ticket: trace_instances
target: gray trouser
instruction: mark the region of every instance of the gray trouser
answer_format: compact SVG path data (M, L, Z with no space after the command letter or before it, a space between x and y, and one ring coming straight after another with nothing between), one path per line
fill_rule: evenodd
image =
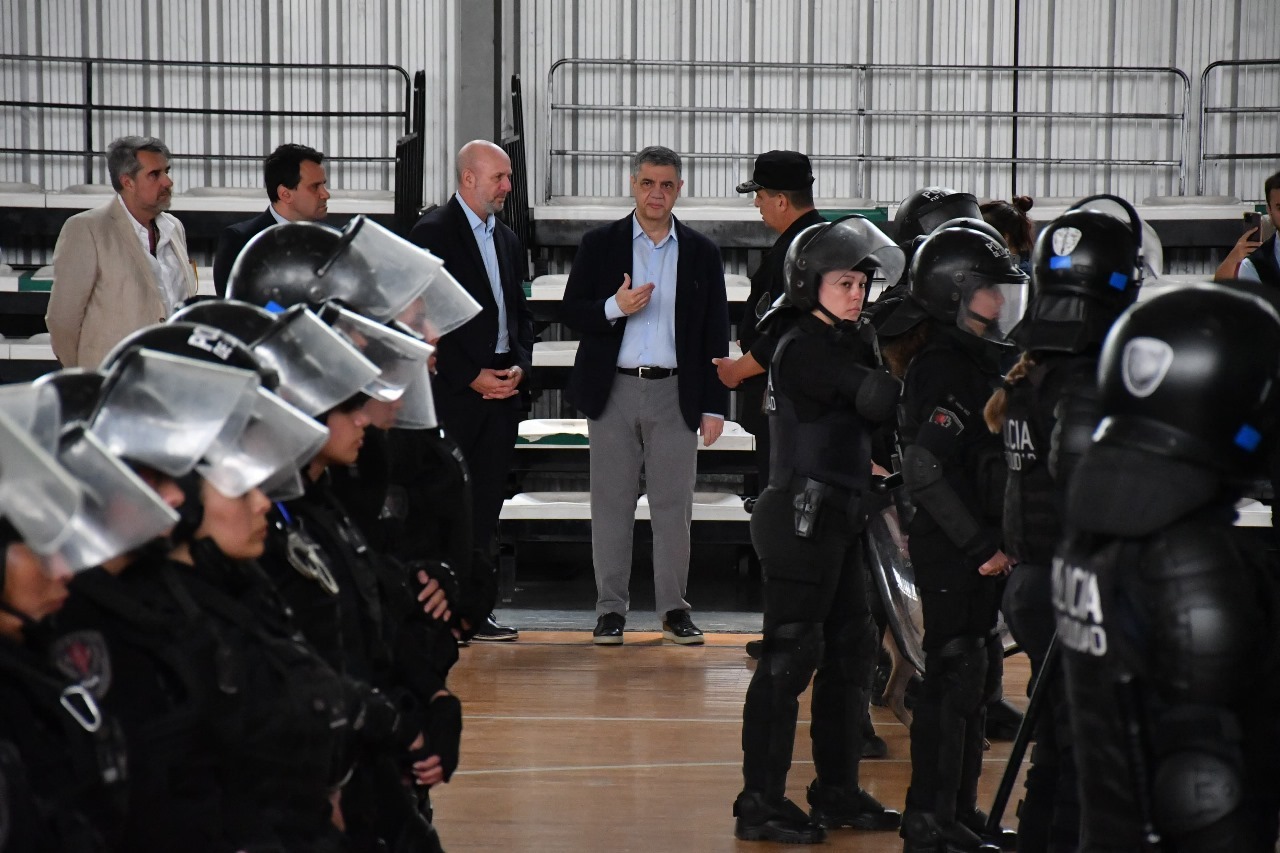
M596 613L628 613L635 512L642 466L650 506L653 543L656 612L661 616L670 610L689 609L685 596L689 566L692 499L696 474L697 432L690 430L680 414L677 377L654 379L617 375L604 413L589 422L589 439L593 558L598 595Z

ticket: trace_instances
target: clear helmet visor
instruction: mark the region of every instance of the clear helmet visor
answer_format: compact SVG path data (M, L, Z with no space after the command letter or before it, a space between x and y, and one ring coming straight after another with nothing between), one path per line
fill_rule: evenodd
M308 460L300 460L295 467L280 470L259 486L268 499L274 502L290 501L305 496L305 482L302 475L301 467Z
M393 426L404 429L436 429L439 425L434 402L429 371L424 367L417 374L407 388L397 404Z
M157 470L174 478L190 473L224 431L243 430L251 415L260 377L254 372L144 349L127 352L112 370L104 387L103 396L92 425L93 432L113 454Z
M1088 199L1076 204L1072 209L1089 210L1100 212L1110 216L1132 228L1136 217L1141 230L1142 273L1144 282L1151 284L1163 276L1163 248L1161 238L1149 223L1133 214L1117 201L1109 198L1101 197Z
M266 389L259 387L247 425L238 432L231 432L231 422L205 454L205 461L196 468L199 474L225 496L237 498L274 477L281 471L296 470L300 460L310 459L322 448L328 436L328 429L309 416Z
M126 465L112 455L92 433L78 427L63 436L58 460L82 485L85 500L67 523L68 532L56 551L73 571L93 567L132 550L166 533L177 523L178 515Z
M68 534L70 520L79 511L83 498L83 491L79 483L25 430L20 427L10 418L0 411L0 515L8 519L33 551L43 555L51 554Z
M66 368L43 375L34 381L34 385L50 385L57 393L61 407L61 421L64 425L74 423L89 423L98 404L105 378L103 374L98 371L75 367Z
M964 293L962 303L957 314L957 325L965 332L993 341L1003 342L1021 319L1026 309L1029 298L1029 286L1027 280L1019 282L993 282L976 287Z
M835 270L858 270L868 275L868 286L873 278L879 278L890 283L896 282L901 276L905 263L905 257L901 249L870 221L860 216L852 215L837 220L819 232L798 254L796 265L798 270L813 270L820 274Z
M49 454L55 454L62 423L62 409L59 393L50 383L37 381L33 383L22 383L0 386L0 412L9 417L17 428L24 431L42 448Z
M349 277L360 282L357 292L344 296L347 302L362 313L383 322L394 319L427 288L443 265L435 256L364 216L356 216L343 230L338 249L317 272L322 278L331 274L345 279Z
M322 317L380 370L380 374L362 388L363 392L376 399L390 402L399 398L414 378L425 366L435 348L420 339L331 303L323 308Z
M280 378L277 395L314 418L353 396L379 377L379 368L362 355L350 342L303 306L295 306L279 316L274 327L252 347L254 354Z
M398 314L396 319L429 342L435 342L442 336L460 327L480 313L482 307L444 267L443 263L432 254L431 259L440 265L425 291Z

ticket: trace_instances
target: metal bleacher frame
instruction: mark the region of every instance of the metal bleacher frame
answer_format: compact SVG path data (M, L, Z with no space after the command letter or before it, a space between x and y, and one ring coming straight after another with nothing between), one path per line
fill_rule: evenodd
M3 144L20 138L15 132L0 138L0 158L30 158L35 174L47 174L50 163L76 161L85 184L60 187L0 183L0 223L0 240L9 251L29 244L49 251L67 217L103 203L113 193L101 164L114 115L146 115L140 129L158 114L193 117L207 128L236 117L259 121L261 129L244 135L261 141L285 133L280 125L291 118L328 118L362 123L384 119L397 134L393 150L377 153L356 148L326 150L327 162L389 165L391 188L338 190L330 203L330 224L340 226L355 215L364 214L404 234L418 217L424 195L426 108L426 74L391 65L324 63L255 63L65 57L0 54L0 69L40 75L41 69L59 66L78 67L79 91L72 99L50 86L37 86L38 97L11 96L0 100L0 115L40 115L43 122L73 122L65 137L79 142L39 148ZM158 106L154 103L185 103L174 94L196 78L219 73L234 75L244 89L270 105L284 74L291 80L320 80L336 85L361 85L394 86L396 109L371 109L359 98L351 109L253 108L242 106ZM0 351L0 382L25 381L57 367L42 336L49 291L30 289L32 277L0 273ZM184 222L193 259L213 247L222 228L260 212L267 203L255 165L253 187L192 187L190 174L178 178L187 191L174 193L172 209ZM183 165L227 162L260 163L267 152L210 142L207 151L171 145L172 160ZM104 95L103 74L121 70L150 81L143 104L124 102L119 91ZM201 166L178 165L178 173ZM34 135L44 139L45 124ZM209 270L201 269L202 288Z
M46 186L23 206L12 199L0 210L0 226L8 237L55 235L68 215L101 202L91 190L101 185L103 194L111 193L100 162L109 139L103 129L121 115L144 116L136 131L155 122L154 115L197 119L207 151L170 142L172 161L190 163L260 163L266 154L261 145L286 131L286 122L328 118L361 122L389 120L401 126L393 149L386 152L326 150L326 160L337 163L392 166L391 186L351 190L345 200L340 191L331 206L335 225L360 212L406 232L415 220L423 198L425 127L425 72L410 74L400 66L350 63L264 63L39 56L24 54L0 54L0 66L39 77L48 69L78 65L79 92L77 97L12 97L0 99L0 110L40 116L43 123L71 123L62 138L80 140L78 145L34 147L7 145L0 147L0 157L34 158L41 167L65 160L79 161L83 183L79 193L62 193L67 188ZM251 170L255 179L247 195L233 187L197 187L190 178L179 182L196 191L174 194L174 210L182 214L191 242L215 238L222 228L264 208L264 193L257 181L257 169ZM330 86L363 85L387 86L398 80L395 109L371 109L359 98L350 108L296 107L280 100L274 89L299 80ZM215 75L233 76L254 106L192 106L183 95L193 86L207 87ZM242 134L253 142L240 147L217 132L219 123L240 119L257 120L262 131ZM146 81L125 91L144 103L128 102L102 80L112 73ZM46 135L46 124L39 125L37 137Z
M1270 103L1239 104L1240 76L1254 70L1273 71L1273 78L1280 75L1280 59L1263 60L1236 60L1216 61L1207 65L1200 78L1201 107L1198 124L1200 154L1197 171L1197 192L1203 194L1209 191L1205 164L1226 163L1229 170L1260 161L1271 161L1269 166L1258 165L1246 179L1240 182L1247 192L1258 195L1243 195L1245 199L1260 198L1264 179L1275 171L1280 155L1276 149L1275 127L1280 126L1280 90L1273 83L1257 87L1258 91L1270 94ZM1271 132L1265 136L1272 150L1242 152L1233 149L1239 137L1240 123L1259 119L1270 120ZM1230 97L1219 101L1216 83L1220 82L1230 93ZM1229 140L1230 145L1219 146L1217 142ZM1222 128L1220 133L1211 133L1211 128ZM1231 75L1220 81L1220 75Z

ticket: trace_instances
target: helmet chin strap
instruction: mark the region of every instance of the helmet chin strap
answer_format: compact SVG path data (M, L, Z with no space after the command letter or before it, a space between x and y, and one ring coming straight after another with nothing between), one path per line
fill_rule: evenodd
M818 302L815 308L826 317L831 320L832 324L837 326L844 321L829 310L819 302Z

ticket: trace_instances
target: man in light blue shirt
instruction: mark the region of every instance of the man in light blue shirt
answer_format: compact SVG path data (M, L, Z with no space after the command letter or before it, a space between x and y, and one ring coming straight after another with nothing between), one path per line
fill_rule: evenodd
M637 153L632 164L631 187L636 206L632 215L587 233L579 246L560 311L564 323L582 335L565 397L589 419L593 561L597 585L597 624L592 641L599 645L620 645L630 601L629 586L636 509L642 470L653 532L655 602L664 638L684 646L703 642L702 632L693 623L685 596L689 564L692 507L699 431L705 446L713 444L722 432L729 391L718 381L713 359L727 354L729 329L723 269L718 246L671 215L682 186L680 156L666 147L652 146Z

